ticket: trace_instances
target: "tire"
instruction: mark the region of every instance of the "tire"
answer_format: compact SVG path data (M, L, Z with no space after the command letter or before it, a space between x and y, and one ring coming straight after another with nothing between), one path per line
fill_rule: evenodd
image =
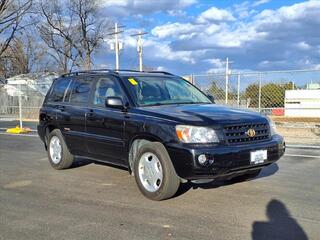
M163 200L170 198L176 194L180 185L180 180L176 173L168 153L164 146L158 142L151 142L141 146L136 156L134 163L134 173L135 179L139 189L144 196L152 200L158 201Z
M250 172L243 175L238 176L230 180L234 181L238 181L239 182L248 180L256 178L260 173L262 170L263 169L258 169L256 170L250 171Z
M74 156L70 153L62 135L60 131L61 130L56 129L49 133L48 138L48 143L47 150L49 161L51 165L54 169L60 170L69 168L73 163L74 161ZM55 148L57 153L59 148L60 145L60 157L53 153Z

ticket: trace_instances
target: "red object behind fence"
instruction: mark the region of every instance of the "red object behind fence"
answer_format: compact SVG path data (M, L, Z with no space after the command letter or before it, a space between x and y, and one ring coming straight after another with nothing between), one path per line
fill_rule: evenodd
M272 115L275 116L284 116L284 108L279 108L275 109L272 109Z

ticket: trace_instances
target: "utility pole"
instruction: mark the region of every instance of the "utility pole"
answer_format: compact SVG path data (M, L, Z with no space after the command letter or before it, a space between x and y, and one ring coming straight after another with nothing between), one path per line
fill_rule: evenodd
M139 71L143 71L143 65L142 54L143 50L142 39L142 35L144 35L148 33L146 32L139 32L139 33L131 35L132 36L137 36L137 48L139 59Z
M106 35L114 35L115 41L111 46L112 51L114 48L115 52L115 60L116 60L115 64L115 68L117 71L120 67L119 58L119 53L122 48L122 44L119 41L118 33L119 34L125 31L120 29L126 26L118 26L118 23L115 23L114 30L114 32Z
M118 25L119 24L115 23L115 45L116 61L116 70L120 69L119 68L119 49L118 34Z
M231 71L229 67L229 64L234 62L230 61L229 60L228 56L226 59L226 65L225 80L225 104L228 104L228 98L229 82L229 76Z

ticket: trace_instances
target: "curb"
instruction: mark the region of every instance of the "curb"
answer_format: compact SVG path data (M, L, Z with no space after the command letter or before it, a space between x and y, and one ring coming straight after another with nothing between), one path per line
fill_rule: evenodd
M8 128L0 128L0 131L7 131L5 130L9 129L9 126ZM33 132L37 132L37 130L31 129L28 131Z

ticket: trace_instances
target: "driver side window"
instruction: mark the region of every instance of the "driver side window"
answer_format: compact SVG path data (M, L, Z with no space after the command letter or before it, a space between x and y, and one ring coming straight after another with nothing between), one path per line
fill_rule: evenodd
M182 98L186 98L190 97L188 93L188 92L185 91L185 88L181 87L181 85L177 82L171 81L167 81L166 84L166 88L170 97L171 100L181 100L182 96L184 97Z
M94 97L94 105L100 106L104 106L105 104L105 99L108 97L123 97L119 83L113 78L100 78L97 83L95 92Z

